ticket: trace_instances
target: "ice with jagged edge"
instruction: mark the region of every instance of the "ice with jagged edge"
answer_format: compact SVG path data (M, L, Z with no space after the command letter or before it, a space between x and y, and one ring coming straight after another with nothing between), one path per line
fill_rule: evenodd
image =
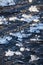
M3 0L0 0L0 6L6 6L11 5L15 5L15 4L14 0L5 0L7 1Z
M4 37L0 37L0 44L7 44L12 38L13 37L7 36L2 36Z

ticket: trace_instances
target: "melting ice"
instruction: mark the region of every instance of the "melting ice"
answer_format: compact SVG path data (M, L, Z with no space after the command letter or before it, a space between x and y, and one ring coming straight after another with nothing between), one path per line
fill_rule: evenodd
M9 36L3 36L5 37L0 37L0 44L5 44L9 42L7 41L9 41L13 38Z
M21 20L21 21L25 21L29 23L32 21L37 21L35 22L39 21L39 17L40 18L37 14L37 17L35 14L35 16L24 14L23 13Z
M0 0L0 6L6 6L11 5L15 5L15 4L14 0L5 0L7 1L3 0Z

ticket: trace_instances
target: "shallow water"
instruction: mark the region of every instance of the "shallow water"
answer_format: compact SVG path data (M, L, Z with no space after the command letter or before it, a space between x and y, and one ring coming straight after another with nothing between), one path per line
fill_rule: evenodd
M16 13L18 12L14 13L14 12L12 14L8 14L4 13L5 14L0 14L0 65L27 65L25 64L30 65L43 65L43 8L40 9L40 6L36 7L37 5L41 5L42 8L43 4L42 6L43 2L42 0L28 0L26 1L27 0L18 0L20 1L16 0L18 1L15 0L16 5L22 3L20 4L25 4L25 6L23 6L16 10L13 11L19 11L18 10L23 12L20 12ZM28 1L28 7L27 5L26 7L27 4L26 4L27 2Z

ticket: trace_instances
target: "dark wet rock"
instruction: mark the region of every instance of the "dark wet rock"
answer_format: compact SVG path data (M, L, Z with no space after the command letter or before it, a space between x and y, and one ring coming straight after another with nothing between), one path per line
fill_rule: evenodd
M36 49L35 52L38 54L43 55L43 47L40 47Z

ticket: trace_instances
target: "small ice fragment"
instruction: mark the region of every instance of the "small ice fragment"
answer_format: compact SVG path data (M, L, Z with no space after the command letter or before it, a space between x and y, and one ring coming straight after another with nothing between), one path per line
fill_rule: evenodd
M33 0L29 0L29 1L31 4Z
M14 21L19 19L16 17L11 17L10 16L9 21Z
M8 20L7 22L6 17L5 19L3 15L1 18L0 16L0 25L4 24L8 24Z
M5 52L5 56L13 56L14 54L14 52L10 50L9 50Z
M14 52L16 55L22 55L22 53L18 51Z
M32 15L30 15L22 14L23 19L22 17L21 20L21 21L25 21L29 23L32 21Z
M35 19L32 21L36 22L39 22L39 19Z
M9 5L15 5L15 4L14 0L8 0Z
M34 39L30 39L30 41L36 41L35 37Z
M28 48L24 49L27 51L30 51L30 49Z
M24 47L21 47L20 50L21 51L23 52L25 49Z
M40 58L35 55L30 55L31 57L30 61L34 61L39 59Z
M29 14L30 15L23 14L22 17L27 18L31 18L33 16Z
M0 44L5 44L9 42L5 39L7 38L0 38Z
M29 6L29 11L32 12L39 12L39 11L36 6L31 6L30 8Z
M8 36L5 38L9 41L13 38L9 36Z
M37 27L39 30L43 30L43 24L41 23L39 23Z
M17 38L22 38L22 34L19 32L15 33L10 33L10 35L15 36L19 37Z
M0 21L0 25L4 24L2 23L4 22Z
M22 43L19 43L18 45L18 43L15 45L20 47L23 46Z

